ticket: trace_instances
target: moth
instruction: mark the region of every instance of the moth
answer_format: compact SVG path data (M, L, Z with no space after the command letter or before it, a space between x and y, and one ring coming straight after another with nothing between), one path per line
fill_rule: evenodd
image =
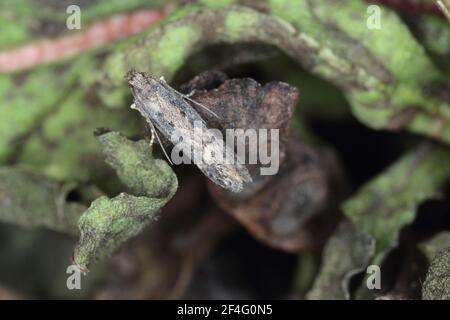
M192 154L207 154L209 161L196 161L192 159L194 164L212 181L225 189L235 192L242 191L246 183L251 183L252 179L246 167L238 161L220 161L218 155L223 154L225 150L232 153L235 158L234 150L230 151L223 142L223 137L208 129L206 123L188 101L199 105L204 108L206 107L175 90L166 83L163 78L159 79L145 73L132 70L126 76L135 101L131 108L138 110L152 128L162 146L155 128L174 145L180 143L177 132L187 132L189 135L183 135L183 144L187 146L192 150ZM202 129L202 140L195 139L195 130ZM169 157L163 148L164 153L170 161Z

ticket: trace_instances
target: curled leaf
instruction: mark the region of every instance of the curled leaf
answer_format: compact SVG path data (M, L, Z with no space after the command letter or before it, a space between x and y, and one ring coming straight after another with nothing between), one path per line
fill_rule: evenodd
M112 199L106 197L102 197L94 201L87 211L85 211L79 221L79 227L81 235L79 243L75 249L74 258L74 262L83 269L87 269L89 263L109 256L124 242L140 233L143 229L149 223L154 220L157 213L166 203L167 199L162 199L142 197L136 197L124 193Z
M64 186L47 178L46 177L31 170L17 167L0 167L0 221L11 223L30 228L39 227L45 227L57 231L66 232L72 234L77 234L76 225L79 217L86 207L80 203L66 201L67 193L74 187L69 185Z
M171 169L164 160L154 159L152 149L147 140L133 141L129 140L117 132L97 132L97 138L106 157L106 161L116 172L119 178L129 189L132 195L158 198L173 195L177 185L176 177Z
M349 220L344 220L339 226L326 245L323 254L322 266L316 279L313 287L306 297L313 300L322 299L338 299L336 300L350 299L351 295L349 285L353 276L363 271L367 266L375 250L375 242L369 236L359 231Z
M411 25L412 31L421 41L426 48L432 52L438 55L449 58L450 54L450 29L448 26L448 22L440 17L425 15L421 16L410 17L407 21Z
M450 232L446 231L443 231L432 237L432 238L425 241L420 244L419 246L423 253L425 254L429 261L433 261L432 260L437 254L439 252L450 246Z
M244 140L246 160L252 155L259 154L259 159L247 165L253 181L240 194L232 194L209 183L210 193L221 208L234 217L257 238L277 248L288 251L297 252L303 249L320 247L323 241L334 227L338 216L335 207L339 192L335 192L340 169L335 158L329 152L300 143L292 136L291 127L292 117L298 97L298 90L289 84L275 81L262 85L252 79L229 79L224 75L213 71L200 74L184 86L184 90L194 92L193 98L221 117L213 117L209 112L197 108L198 112L205 118L209 126L220 130L225 137L227 129L237 129L252 133L249 129L258 130L258 146L250 146L250 138ZM264 139L267 143L270 159L269 165L261 163L261 143ZM262 168L274 168L272 174L262 175ZM272 135L272 130L277 132L277 142ZM267 135L261 134L262 130L267 130Z
M399 234L402 228L414 221L418 206L426 200L440 197L445 183L450 176L450 153L444 148L432 145L423 145L408 153L372 181L361 188L359 192L343 204L344 212L357 227L376 241L376 259L379 263L388 251L397 245Z
M85 270L90 262L98 260L110 255L124 242L140 233L156 216L159 210L168 202L177 190L177 178L166 162L153 158L150 145L144 141L132 142L118 133L108 132L98 134L98 138L107 157L107 161L117 172L120 179L132 192L136 192L137 196L122 193L112 199L102 197L94 201L87 211L83 213L79 221L79 227L81 235L80 240L75 249L74 262Z

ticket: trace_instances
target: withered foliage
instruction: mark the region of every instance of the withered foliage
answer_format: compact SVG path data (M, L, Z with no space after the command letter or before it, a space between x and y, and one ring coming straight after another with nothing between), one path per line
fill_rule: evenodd
M0 290L0 299L44 298L137 299L266 299L450 299L450 188L450 112L450 28L446 17L449 0L303 0L155 1L63 0L19 0L0 3L0 21L5 32L0 36ZM227 145L227 129L258 132L256 151L251 138L244 140L246 165L224 163L171 165L160 147L170 150L176 142L171 133L192 128L197 119L205 129L218 129L204 141L189 140L199 152L214 144L210 159L215 157L220 133ZM82 9L84 31L66 30L67 5L76 4ZM69 290L69 268L89 273L81 277L82 290ZM104 43L133 34L133 38L117 43ZM135 35L152 22L160 22ZM260 155L268 152L269 164ZM78 55L84 48L97 48ZM241 146L235 145L236 158ZM127 73L130 86L123 80Z
M219 207L234 217L259 239L276 248L292 252L320 247L323 241L334 227L339 215L336 203L342 195L340 169L336 159L328 149L313 147L299 141L291 127L293 114L299 98L298 89L286 83L276 81L262 85L252 79L227 79L226 75L217 71L202 73L181 88L186 92L194 92L193 98L221 116L217 118L197 107L198 112L206 118L210 127L222 130L224 137L226 129L279 129L279 151L280 157L279 170L276 175L261 175L260 168L265 165L260 163L247 165L254 181L242 193L236 194L230 193L212 183L208 183L208 189ZM249 140L246 140L247 159L249 151ZM266 143L270 146L270 140Z

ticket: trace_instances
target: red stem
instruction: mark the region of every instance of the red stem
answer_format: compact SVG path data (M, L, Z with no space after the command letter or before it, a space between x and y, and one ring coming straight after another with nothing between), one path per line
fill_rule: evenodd
M20 71L34 66L39 64L52 62L61 59L73 56L89 49L95 48L116 40L131 36L142 31L146 28L163 18L166 14L164 10L142 9L131 13L112 16L92 24L83 30L70 35L66 35L55 39L45 39L20 47L0 52L0 73L6 73Z

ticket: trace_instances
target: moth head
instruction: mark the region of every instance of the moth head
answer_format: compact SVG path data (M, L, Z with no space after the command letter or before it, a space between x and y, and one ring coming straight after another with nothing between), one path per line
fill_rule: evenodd
M125 78L131 87L139 87L146 82L146 76L144 73L136 71L137 70L132 69L126 74Z
M160 85L161 80L158 79L144 72L140 72L133 69L127 73L125 77L131 87L137 88L150 87L154 87Z

